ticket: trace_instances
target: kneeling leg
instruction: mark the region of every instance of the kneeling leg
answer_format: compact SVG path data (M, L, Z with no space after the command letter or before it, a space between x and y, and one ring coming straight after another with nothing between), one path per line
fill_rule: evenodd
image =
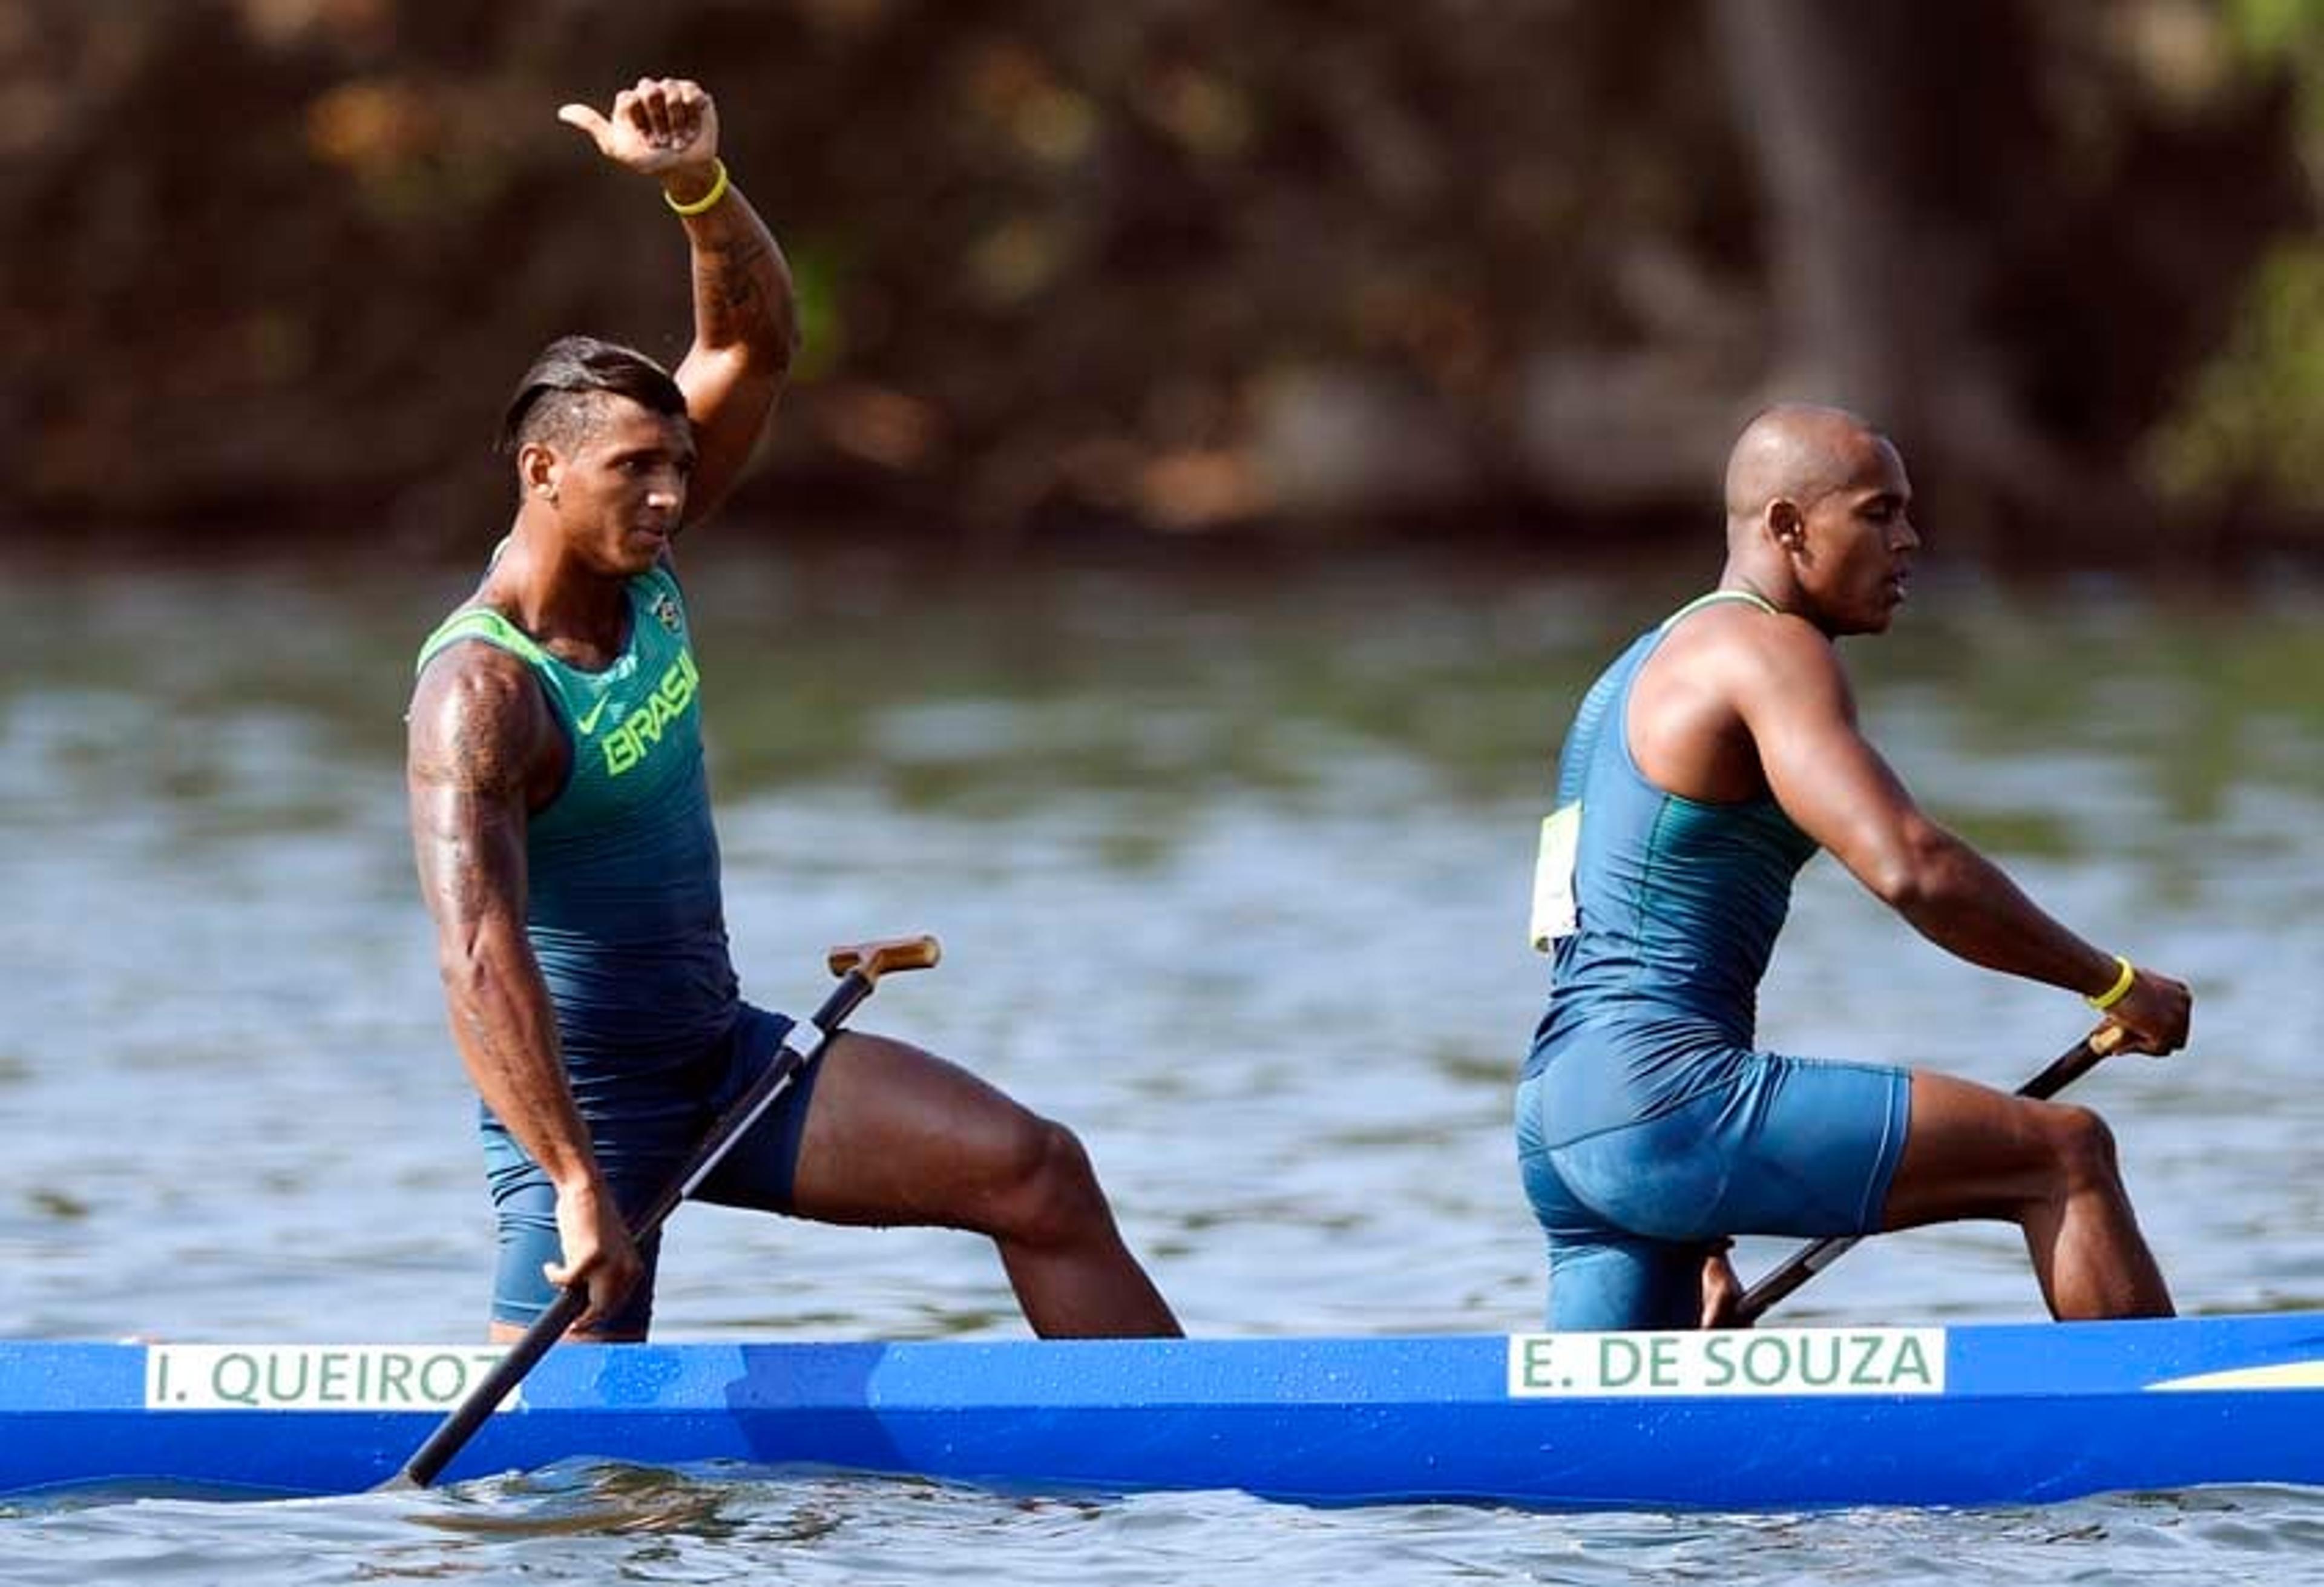
M991 1237L1028 1321L1044 1337L1175 1335L1181 1332L1168 1306L1124 1242L1085 1152L1070 1130L1034 1113L964 1069L902 1042L851 1030L837 1037L825 1053L804 1129L793 1185L794 1209L801 1216L841 1224L946 1226Z

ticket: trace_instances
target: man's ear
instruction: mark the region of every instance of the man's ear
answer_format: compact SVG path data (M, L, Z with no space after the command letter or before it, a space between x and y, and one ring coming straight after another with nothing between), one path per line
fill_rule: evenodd
M552 449L536 440L521 447L516 458L521 487L528 495L539 495L555 501L560 461Z
M1766 509L1765 519L1769 532L1781 549L1787 552L1797 554L1804 546L1804 516L1795 503L1786 498L1777 497L1771 501Z

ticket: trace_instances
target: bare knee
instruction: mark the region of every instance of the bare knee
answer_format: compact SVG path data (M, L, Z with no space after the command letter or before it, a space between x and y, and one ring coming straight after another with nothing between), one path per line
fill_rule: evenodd
M2010 1096L1923 1071L1914 1076L1914 1113L1903 1157L1884 1212L1885 1227L1900 1228L1960 1218L1997 1218L2029 1225L2031 1220L2053 1220L2069 1203L2086 1196L2122 1198L2113 1133L2098 1114L2080 1105Z
M1093 1222L1101 1222L1108 1215L1088 1155L1074 1133L1062 1124L1028 1113L1017 1130L985 1199L989 1213L985 1232L1000 1239L1037 1246L1071 1244L1086 1235Z
M2052 1103L2045 1121L2063 1186L2068 1195L2092 1188L2111 1189L2119 1186L2119 1167L2114 1133L2101 1116L2084 1106Z

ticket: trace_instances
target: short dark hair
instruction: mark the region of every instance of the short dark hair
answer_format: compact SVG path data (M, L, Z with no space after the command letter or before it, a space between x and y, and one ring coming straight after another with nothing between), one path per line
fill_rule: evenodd
M685 418L687 413L684 394L669 373L648 355L628 347L585 336L569 336L549 344L525 373L505 412L500 432L498 448L511 454L536 440L567 449L586 438L601 395L622 397L667 417Z

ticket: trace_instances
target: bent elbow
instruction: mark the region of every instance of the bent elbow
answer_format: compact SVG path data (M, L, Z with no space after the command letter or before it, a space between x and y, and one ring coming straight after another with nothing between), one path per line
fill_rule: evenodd
M1939 906L1954 894L1961 869L1956 862L1957 842L1939 828L1928 827L1913 834L1868 865L1862 879L1868 889L1886 905L1909 918Z
M439 978L447 998L456 1004L477 998L494 980L495 955L490 934L481 928L443 933L439 937L437 958Z
M1880 901L1899 913L1909 917L1926 898L1925 881L1916 869L1907 863L1883 864L1863 877L1866 886Z
M484 977L482 959L472 940L465 942L447 942L439 946L437 959L438 975L445 992L456 1001L482 983Z

